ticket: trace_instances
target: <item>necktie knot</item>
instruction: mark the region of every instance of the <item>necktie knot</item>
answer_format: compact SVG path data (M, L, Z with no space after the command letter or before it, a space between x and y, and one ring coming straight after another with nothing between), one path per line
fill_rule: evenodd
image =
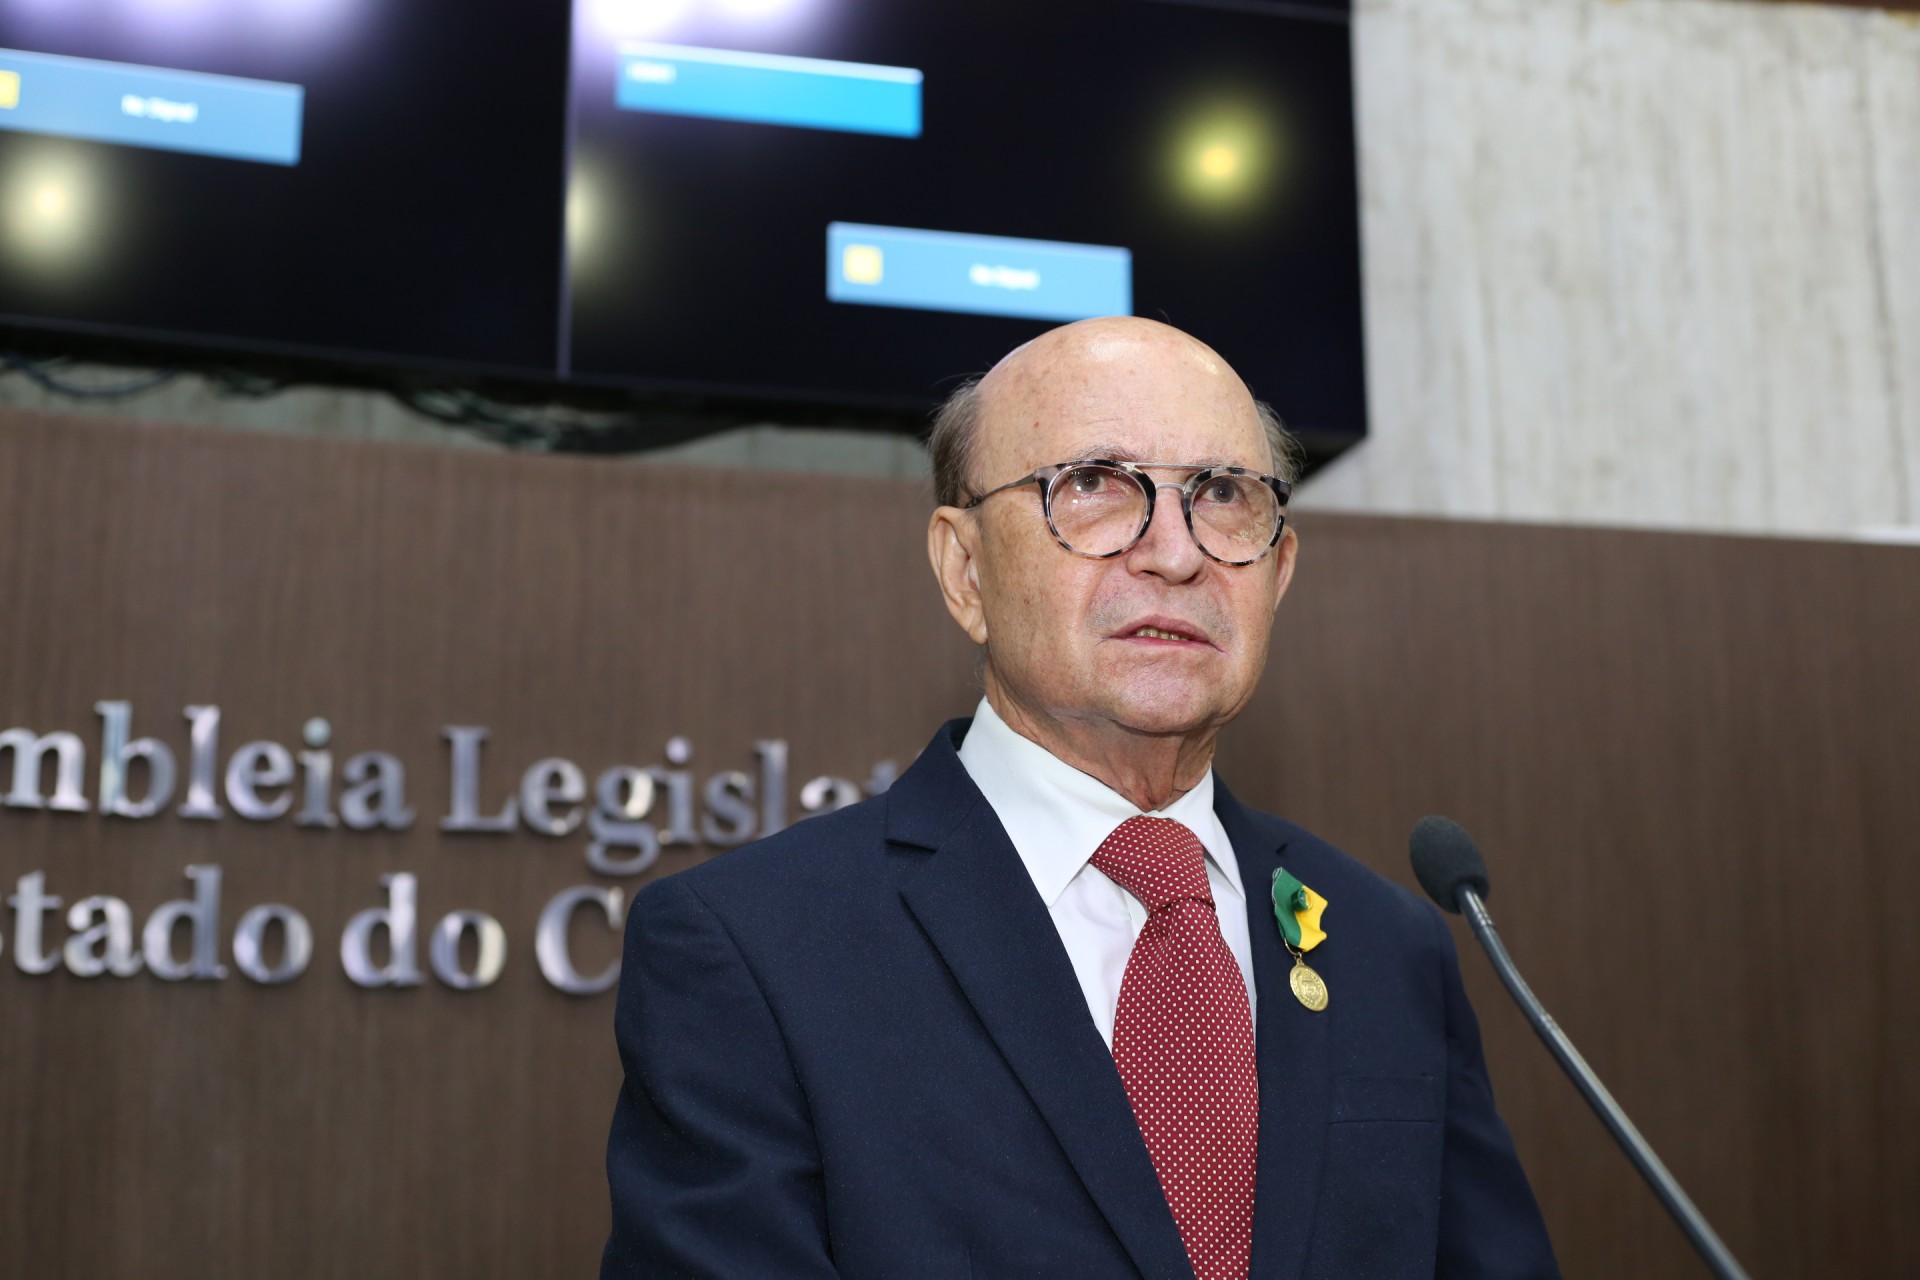
M1127 820L1111 833L1092 857L1092 865L1144 904L1151 915L1176 902L1193 899L1214 906L1204 864L1204 847L1192 831L1179 821L1142 815Z

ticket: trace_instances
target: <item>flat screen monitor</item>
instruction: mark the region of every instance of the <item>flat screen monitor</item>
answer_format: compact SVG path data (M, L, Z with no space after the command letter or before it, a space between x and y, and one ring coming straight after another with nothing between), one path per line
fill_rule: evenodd
M208 343L218 347L447 368L498 368L550 377L558 359L568 7L554 0L0 0L0 321Z
M771 395L925 405L960 371L982 368L1018 342L1064 320L1124 312L1165 319L1210 341L1291 421L1314 434L1358 436L1365 425L1350 38L1344 12L1243 0L913 0L576 0L573 45L567 373L577 379L716 389L743 385Z

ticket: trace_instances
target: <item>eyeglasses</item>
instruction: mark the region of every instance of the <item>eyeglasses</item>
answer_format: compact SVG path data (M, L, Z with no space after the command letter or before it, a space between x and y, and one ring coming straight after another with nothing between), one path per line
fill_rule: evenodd
M974 498L964 509L971 510L993 495L1032 484L1041 490L1044 514L1055 540L1068 552L1090 558L1111 558L1129 551L1144 535L1152 519L1158 490L1163 487L1179 490L1187 528L1205 556L1225 566L1244 566L1260 560L1279 542L1292 485L1272 475L1235 467L1085 459L1045 466ZM1183 484L1156 481L1145 473L1149 468L1192 472Z

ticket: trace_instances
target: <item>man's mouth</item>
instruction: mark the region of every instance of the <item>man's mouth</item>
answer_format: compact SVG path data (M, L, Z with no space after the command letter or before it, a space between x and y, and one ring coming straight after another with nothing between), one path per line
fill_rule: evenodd
M1212 646L1210 640L1197 630L1163 619L1160 623L1139 625L1132 629L1121 633L1119 638L1147 640Z

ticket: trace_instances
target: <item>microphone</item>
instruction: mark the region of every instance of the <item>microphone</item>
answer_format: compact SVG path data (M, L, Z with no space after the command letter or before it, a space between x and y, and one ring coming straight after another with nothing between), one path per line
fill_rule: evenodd
M1449 913L1464 914L1500 978L1530 1024L1710 1269L1723 1280L1748 1280L1747 1274L1562 1030L1526 984L1499 937L1484 900L1490 892L1485 862L1467 831L1446 817L1428 816L1417 822L1410 836L1410 857L1416 877L1428 896Z

